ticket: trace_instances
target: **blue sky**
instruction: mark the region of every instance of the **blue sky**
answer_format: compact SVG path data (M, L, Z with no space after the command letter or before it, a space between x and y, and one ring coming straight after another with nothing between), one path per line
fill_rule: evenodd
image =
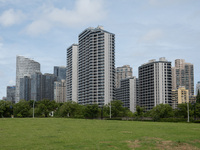
M88 27L96 27L100 25L104 26L104 29L116 35L116 67L128 64L133 68L133 75L138 77L138 67L144 63L151 59L158 59L165 56L174 65L174 59L185 59L186 61L194 64L195 72L195 85L200 79L200 0L108 0L30 0L0 0L0 98L6 95L6 86L11 85L15 85L16 71L16 55L20 55L31 58L40 63L42 73L53 73L53 66L62 66L66 65L66 49L72 44L78 42L78 34Z

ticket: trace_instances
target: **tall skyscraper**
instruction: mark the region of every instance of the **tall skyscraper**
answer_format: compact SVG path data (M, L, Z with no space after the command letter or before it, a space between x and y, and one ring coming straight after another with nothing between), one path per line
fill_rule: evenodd
M196 95L198 94L198 90L200 94L200 81L198 81L196 85Z
M23 100L21 99L28 101L31 99L31 80L30 76L25 76L22 78L20 78L20 100Z
M66 80L66 67L62 66L54 66L54 76L55 76L57 81L61 82L61 80Z
M129 65L125 65L121 67L118 67L116 68L115 77L116 88L119 88L120 87L121 79L126 79L124 78L132 77L132 67L129 66Z
M114 99L115 79L115 35L111 33L106 31L100 26L96 28L88 28L83 31L79 36L78 60L78 103L83 104L97 104L100 106L110 103Z
M40 71L40 64L37 62L28 58L26 58L22 56L17 56L16 61L16 90L15 99L16 103L18 103L20 99L20 78L24 78L24 76L29 76L29 77L36 72Z
M129 110L133 112L133 114L136 110L137 100L137 81L136 77L131 77L123 79L122 78L120 85L121 85L119 89L118 87L116 90L116 98L117 100L121 100L123 102L123 106L129 108Z
M189 63L186 63L184 59L176 59L175 62L175 67L172 67L172 89L175 90L179 88L180 86L182 86L180 87L185 86L186 89L189 90L189 96L193 96L194 94L194 71L193 64Z
M54 74L51 74L47 73L43 75L42 78L42 99L54 100L54 81L56 80L56 76L55 78Z
M14 103L15 101L15 94L16 86L7 86L7 101L10 101Z
M171 62L168 61L164 58L160 58L159 61L153 60L151 60L147 63L140 66L139 69L138 74L139 72L139 96L140 102L139 100L140 106L144 107L146 111L150 110L155 106L163 103L164 104L171 104L171 99L172 83L171 66Z
M74 44L70 46L67 50L67 101L71 101L78 102L78 45L76 44Z
M42 73L40 72L35 72L35 73L31 75L31 100L37 101L41 101L42 99Z

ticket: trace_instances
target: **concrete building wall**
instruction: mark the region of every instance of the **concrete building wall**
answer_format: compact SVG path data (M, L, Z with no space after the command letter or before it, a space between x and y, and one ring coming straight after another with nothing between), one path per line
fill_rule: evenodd
M78 45L76 44L74 44L68 48L67 51L67 101L71 101L78 102Z

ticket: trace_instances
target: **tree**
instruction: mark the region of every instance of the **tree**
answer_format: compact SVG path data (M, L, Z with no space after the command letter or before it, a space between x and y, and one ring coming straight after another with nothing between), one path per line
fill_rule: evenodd
M128 108L123 107L123 102L119 100L113 100L115 101L111 101L111 109L112 117L123 117L127 116L128 112L129 112Z
M139 106L136 106L136 116L141 117L144 115L144 108Z
M183 104L178 104L177 109L175 113L176 118L177 117L186 118L188 117L187 107L187 103L181 103ZM193 115L192 106L189 102L189 113L191 117Z
M31 106L30 108L29 102L24 100L20 100L18 104L17 102L14 106L13 110L14 116L21 117L29 117L31 115L30 112Z
M199 89L196 97L196 103L200 103L200 92Z
M100 111L100 110L97 104L92 104L94 105L86 105L84 111L84 117L87 118L97 118Z
M80 105L75 102L71 101L67 102L66 102L58 109L57 114L57 116L64 117L69 117L82 118L83 116L83 107L85 106Z
M43 99L43 100L38 102L36 110L36 116L39 116L48 117L50 112L54 111L55 109L56 111L57 105L55 101L53 101L55 100L51 101L47 99Z
M160 104L156 106L150 111L151 116L155 122L156 121L157 121L161 119L162 118L166 118L171 117L173 116L173 112L172 107L168 104Z
M6 101L2 100L0 102L0 117L11 117L11 116L13 113L13 105L10 101Z

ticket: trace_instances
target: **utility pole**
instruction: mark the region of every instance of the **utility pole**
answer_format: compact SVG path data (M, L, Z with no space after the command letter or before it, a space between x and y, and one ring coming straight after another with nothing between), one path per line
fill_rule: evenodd
M110 102L110 119L111 117L111 100Z

